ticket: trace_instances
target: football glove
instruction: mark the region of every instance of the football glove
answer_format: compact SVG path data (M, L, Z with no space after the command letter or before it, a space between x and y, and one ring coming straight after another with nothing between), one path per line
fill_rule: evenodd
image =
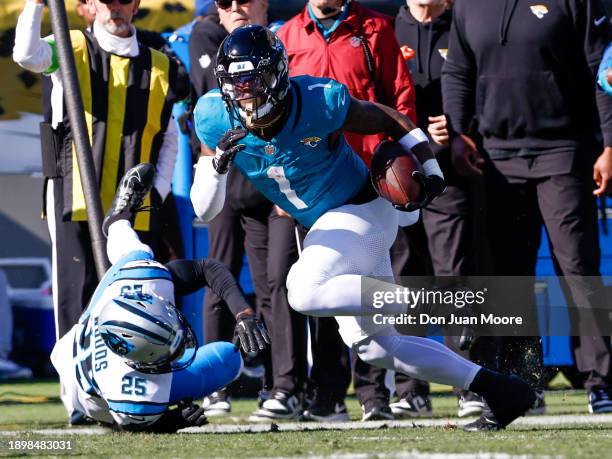
M226 131L216 146L216 153L212 162L213 166L217 173L224 174L228 172L230 164L237 153L247 147L243 144L236 144L248 134L247 129L234 129L234 128Z
M179 402L178 407L185 428L186 427L197 426L201 426L207 424L208 420L204 414L204 409L196 404L195 405L191 399L185 399Z
M233 342L237 349L241 346L243 351L246 353L262 351L270 344L270 339L267 331L263 323L256 318L252 310L247 310L237 314L237 323L234 332L234 337Z
M411 212L425 207L436 197L442 194L446 187L444 179L437 175L433 175L427 176L419 171L414 171L411 176L421 183L423 189L422 194L422 199L417 202L413 202L403 205L394 204L395 208L402 211Z

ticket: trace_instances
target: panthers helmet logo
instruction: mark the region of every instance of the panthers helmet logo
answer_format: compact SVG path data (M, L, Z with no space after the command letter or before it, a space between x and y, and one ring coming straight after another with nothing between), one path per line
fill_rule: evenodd
M542 19L549 11L547 7L546 6L541 4L537 4L537 5L530 6L530 8L532 12L538 19Z
M133 350L135 346L116 334L106 330L101 332L101 335L105 342L111 349L113 351L120 356L124 356Z

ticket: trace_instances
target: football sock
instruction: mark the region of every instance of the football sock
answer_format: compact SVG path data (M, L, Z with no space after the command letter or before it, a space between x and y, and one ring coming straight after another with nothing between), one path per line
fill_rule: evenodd
M354 346L362 359L373 365L400 372L416 378L460 388L466 389L471 386L474 376L481 370L480 366L461 357L442 344L431 339L413 336L391 335L369 337Z

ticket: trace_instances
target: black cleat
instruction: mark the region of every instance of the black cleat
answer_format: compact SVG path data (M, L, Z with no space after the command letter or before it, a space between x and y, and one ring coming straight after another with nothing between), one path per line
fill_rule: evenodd
M481 368L469 389L482 394L490 410L486 410L478 420L465 426L465 431L475 431L480 430L487 431L503 429L517 418L525 414L529 409L533 407L536 400L536 393L527 382L515 375L509 376L504 375Z
M504 377L505 381L503 381L493 395L485 396L485 399L501 428L505 428L509 424L517 418L525 414L529 409L533 407L536 400L536 393L527 382L517 376L513 375Z
M303 413L303 417L307 420L322 422L340 422L349 421L350 419L344 400L337 397L333 397L327 394L321 394L318 390L314 398L308 407Z
M84 413L76 410L69 415L69 426L74 426L95 425L96 421L91 418L87 417Z
M365 401L362 406L362 410L363 414L361 420L362 421L377 421L394 420L395 418L394 414L389 406L388 402L382 400L376 399Z
M463 426L463 430L467 432L496 431L503 429L500 423L496 420L494 416L491 412L487 410L486 412L481 415L481 417L474 421Z
M124 219L132 221L136 213L142 205L145 197L152 187L155 174L155 167L149 163L141 163L127 171L122 178L114 198L103 222L102 229L105 236L108 237L108 229L113 222Z

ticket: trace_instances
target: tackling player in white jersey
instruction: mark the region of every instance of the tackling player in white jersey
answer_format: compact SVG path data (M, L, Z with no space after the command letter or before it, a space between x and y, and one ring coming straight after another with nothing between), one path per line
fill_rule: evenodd
M193 399L201 398L227 385L239 375L242 367L242 359L235 344L219 341L199 347L193 331L175 304L175 295L190 294L207 285L227 303L237 320L236 337L245 352L264 350L269 341L266 329L255 317L231 274L223 265L211 260L175 260L164 266L154 260L151 249L140 241L130 222L151 187L155 170L151 164L140 164L125 174L103 225L104 231L108 238L107 253L113 265L102 278L88 306L78 322L54 347L51 360L59 374L63 388L62 401L69 412L76 410L94 420L124 430L142 430L166 432L193 425L201 425L206 422L202 408L192 403Z

